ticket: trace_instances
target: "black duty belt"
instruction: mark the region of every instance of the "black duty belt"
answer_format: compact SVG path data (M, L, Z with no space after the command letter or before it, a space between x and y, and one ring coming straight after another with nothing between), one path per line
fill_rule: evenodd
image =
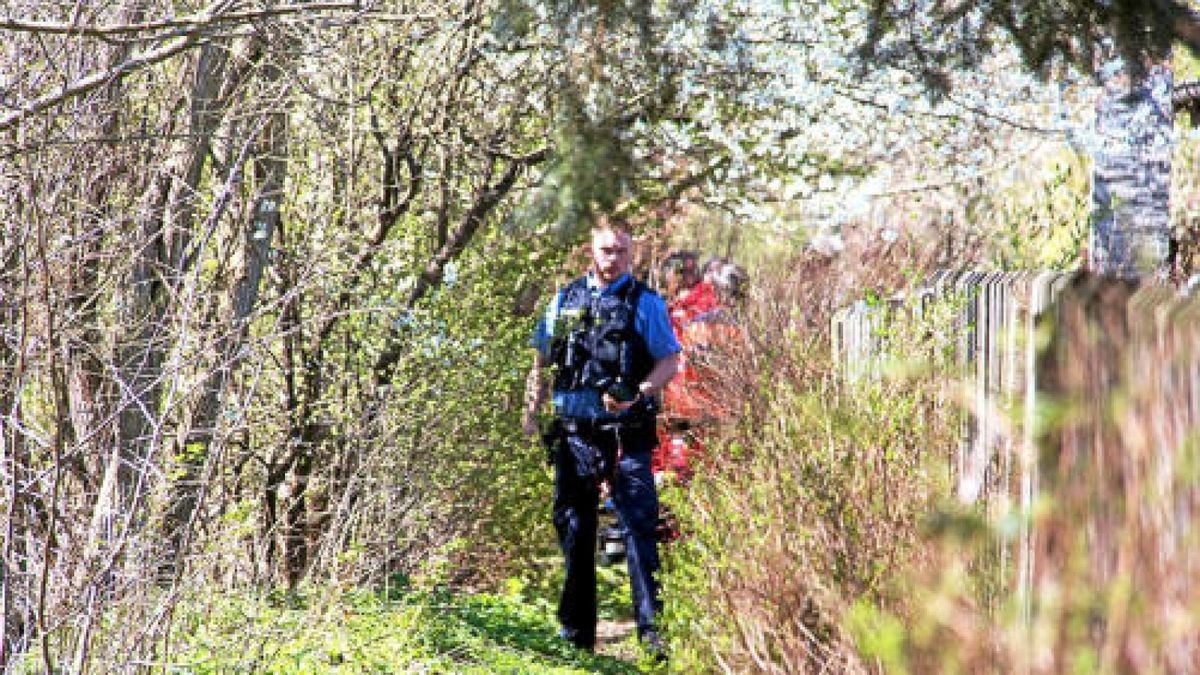
M584 434L602 431L624 430L631 431L652 428L654 424L654 419L638 417L625 419L609 418L562 418L563 430L569 434Z

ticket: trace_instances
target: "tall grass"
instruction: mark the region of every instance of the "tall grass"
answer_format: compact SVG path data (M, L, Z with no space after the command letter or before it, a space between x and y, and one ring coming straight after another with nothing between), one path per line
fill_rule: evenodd
M1032 512L1019 512L1003 494L986 504L958 505L950 481L963 411L951 395L958 374L923 355L938 356L941 328L910 318L890 323L883 360L905 365L853 386L834 377L823 331L826 308L844 303L815 272L832 264L801 259L788 275L764 282L742 318L747 338L725 350L719 394L740 415L710 438L707 465L687 488L667 491L686 536L667 553L665 623L676 651L672 665L682 671L794 673L817 672L1032 672L1195 672L1200 668L1199 557L1195 555L1198 482L1196 451L1200 428L1200 305L1163 288L1081 278L1045 317L1046 344L1038 364L1037 461L1032 469L1038 496ZM926 271L911 259L876 253L879 274L861 285L880 298Z
M742 317L747 337L724 352L720 395L740 414L711 440L706 466L687 488L664 496L678 506L685 538L668 552L665 585L667 627L677 648L671 663L682 671L771 672L867 672L877 667L858 647L846 615L859 606L888 608L901 616L908 611L903 578L923 561L922 522L949 490L944 450L953 447L956 413L930 371L910 370L907 377L847 387L832 375L824 326L856 282L879 296L924 275L923 262L902 246L867 249L857 259L862 274L849 273L843 264L813 255L798 260L785 275L762 281ZM909 353L925 352L916 333L891 336L894 347Z

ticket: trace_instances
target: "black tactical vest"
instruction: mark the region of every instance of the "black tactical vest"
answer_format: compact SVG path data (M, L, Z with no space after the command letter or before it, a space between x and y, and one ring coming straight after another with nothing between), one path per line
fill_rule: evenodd
M589 288L586 278L578 278L565 288L559 307L551 348L551 357L556 368L555 388L563 391L590 388L611 393L620 400L627 400L636 395L638 384L643 381L653 367L653 360L644 339L634 328L637 305L643 292L654 292L632 277L617 293L604 295Z

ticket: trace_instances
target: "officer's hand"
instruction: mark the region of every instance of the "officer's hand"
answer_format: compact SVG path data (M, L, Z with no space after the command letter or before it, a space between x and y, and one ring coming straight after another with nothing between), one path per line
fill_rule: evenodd
M602 402L606 411L613 413L620 413L626 411L638 402L641 398L640 394L636 397L628 401L621 402L606 392L602 396Z

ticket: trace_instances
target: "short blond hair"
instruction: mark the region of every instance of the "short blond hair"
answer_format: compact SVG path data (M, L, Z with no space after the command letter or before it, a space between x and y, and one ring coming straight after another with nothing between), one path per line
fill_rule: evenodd
M601 232L612 232L626 235L632 238L633 234L632 229L629 223L625 218L605 213L601 213L596 217L595 224L591 227L591 232L593 236Z

